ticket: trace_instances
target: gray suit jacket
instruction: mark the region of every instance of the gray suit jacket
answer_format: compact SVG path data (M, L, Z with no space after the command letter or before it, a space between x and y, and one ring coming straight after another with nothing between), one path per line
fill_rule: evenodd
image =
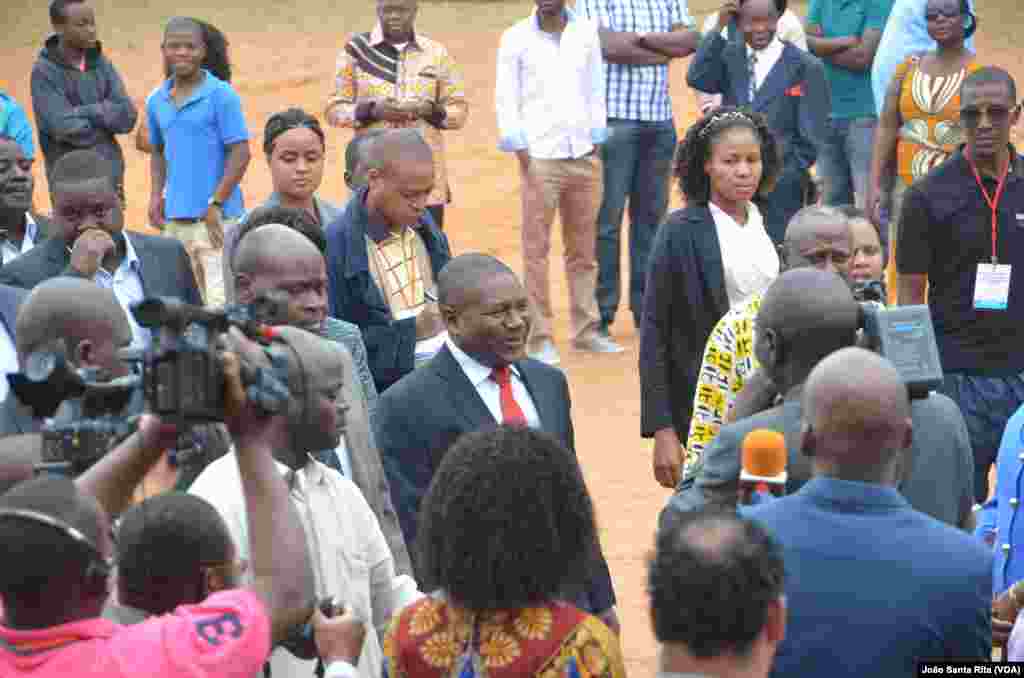
M413 575L412 566L397 514L393 506L389 482L385 474L372 429L372 417L376 409L377 393L367 362L366 351L359 328L353 324L327 317L324 327L324 336L335 341L345 349L343 384L339 399L348 409L344 416L344 437L352 468L352 480L362 492L377 518L391 551L398 574Z
M928 398L913 400L911 404L914 438L899 489L914 508L950 525L961 527L968 524L973 503L973 455L963 417L955 403L943 394L931 393ZM752 431L761 428L783 432L787 448L787 494L793 494L811 477L811 460L800 452L799 444L802 410L799 400L791 400L778 407L723 427L704 453L704 466L695 479L683 482L665 507L665 512L695 510L708 504L727 509L736 507L743 438Z
M19 403L10 390L8 396L0 405L0 437L29 433L36 433L39 429L39 423L33 420L30 411ZM15 331L17 311L27 294L26 290L6 285L0 285L0 322L3 326L3 330L7 332L13 342L15 338Z

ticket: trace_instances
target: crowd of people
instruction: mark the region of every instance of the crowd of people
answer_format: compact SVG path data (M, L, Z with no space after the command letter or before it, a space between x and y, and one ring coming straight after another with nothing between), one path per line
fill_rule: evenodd
M376 0L376 24L347 38L322 120L353 132L345 153L346 203L336 205L321 197L327 136L318 116L289 106L268 117L262 139L274 191L249 209L240 190L251 159L250 133L223 32L198 18L174 17L163 28L164 79L139 111L101 46L90 0L50 0L52 29L31 74L32 116L0 91L0 373L0 473L0 676L121 675L362 678L623 677L618 603L575 439L569 376L558 367L548 261L554 219L561 224L572 349L595 354L622 353L611 330L624 295L639 336L640 436L653 439L653 478L672 494L659 518L647 581L661 676L911 675L922 661L1024 659L1024 533L1015 518L1024 463L1024 354L1019 343L1024 297L1012 269L1024 267L1024 162L1010 142L1021 108L1012 76L973 50L978 21L970 0L812 0L803 21L782 0L726 0L698 31L684 0L547 0L501 36L494 85L499 150L515 155L521 186L522 278L497 257L459 250L445 216L459 204L448 180L445 140L469 123L470 104L455 53L416 30L418 0ZM280 302L260 342L234 328L218 340L220 419L194 423L141 410L136 430L70 477L52 464L53 420L17 387L47 366L66 365L82 378L123 382L170 345L134 311L151 296L209 309ZM888 306L927 307L943 375L935 389L914 389L869 333L865 317ZM150 156L149 235L125 226L125 161L119 137L135 131L135 147ZM778 439L786 473L768 479L783 497L749 497L748 442L766 432ZM678 138L669 89L669 62L685 58L701 116ZM52 215L36 211L35 148L42 153ZM252 374L274 375L283 406L269 407ZM621 233L628 203L628 272L620 271ZM686 206L667 214L674 185Z

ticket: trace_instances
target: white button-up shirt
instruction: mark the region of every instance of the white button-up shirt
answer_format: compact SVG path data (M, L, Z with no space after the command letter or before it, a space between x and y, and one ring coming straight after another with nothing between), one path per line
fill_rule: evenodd
M26 212L25 233L20 248L16 248L12 242L5 239L0 245L0 257L2 257L2 263L6 264L16 258L32 249L37 241L38 235L38 226L30 214Z
M5 323L0 322L0 402L6 399L10 390L7 378L7 374L19 372L20 370L18 357L13 335L13 327L9 331Z
M756 51L757 59L754 64L754 73L755 77L754 82L756 88L759 89L764 82L769 73L781 57L784 46L777 34L770 43L766 47L761 50L755 50L748 45L746 46L748 61Z
M596 23L578 16L567 8L567 22L561 36L542 31L536 13L505 31L500 42L497 68L496 101L501 150L512 152L528 149L530 157L545 159L579 158L591 152L595 144L604 142L607 138L605 70Z
M143 300L145 296L141 275L141 263L135 251L128 233L124 231L125 249L125 255L117 270L112 273L100 266L93 279L98 285L107 289L111 289L127 315L131 325L133 336L131 348L147 349L151 340L151 332L137 323L131 312L131 306Z
M334 596L351 607L357 616L369 622L357 668L360 678L378 678L382 675L383 659L380 636L393 615L421 596L414 581L408 575L396 575L392 556L374 513L358 488L349 479L311 458L291 479L290 495L302 522L310 552L318 597ZM250 559L249 524L237 461L233 451L208 465L188 491L210 502L225 520L241 558ZM308 678L314 674L315 662L299 660L282 648L271 654L271 671L274 678ZM283 476L289 475L289 469L278 462L277 467ZM246 576L251 583L251 567Z
M716 227L722 259L726 289L731 308L735 308L754 294L764 293L779 273L780 263L777 251L765 229L762 215L754 203L749 203L747 224L740 225L728 214L712 202L708 202L709 207Z
M490 378L493 370L489 367L480 363L460 349L451 339L447 339L446 344L450 352L480 396L497 423L504 423L501 409L500 388L497 382ZM541 424L539 414L531 396L517 369L513 364L510 371L513 396L523 413L530 428L539 429Z

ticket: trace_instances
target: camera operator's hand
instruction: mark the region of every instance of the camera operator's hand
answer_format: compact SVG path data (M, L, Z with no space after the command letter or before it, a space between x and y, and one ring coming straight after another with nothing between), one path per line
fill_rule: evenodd
M349 606L341 615L330 618L326 617L318 608L314 613L312 619L315 640L320 657L326 666L335 661L343 661L355 665L358 661L366 633L365 623L357 618Z
M138 431L141 438L142 445L150 449L173 450L177 444L178 434L178 428L172 424L166 424L157 416L150 414L144 414L139 418Z
M93 278L100 267L105 256L114 251L116 246L110 234L100 229L89 229L78 236L72 249L70 267L87 278Z

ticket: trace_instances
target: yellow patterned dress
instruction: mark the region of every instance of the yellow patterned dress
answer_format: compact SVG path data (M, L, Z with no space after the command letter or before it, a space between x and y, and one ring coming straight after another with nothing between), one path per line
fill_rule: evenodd
M553 602L523 609L472 613L452 604L443 594L432 594L411 605L394 617L384 638L385 678L521 678L529 676L540 678L625 678L625 670L618 638L602 621L565 602Z

